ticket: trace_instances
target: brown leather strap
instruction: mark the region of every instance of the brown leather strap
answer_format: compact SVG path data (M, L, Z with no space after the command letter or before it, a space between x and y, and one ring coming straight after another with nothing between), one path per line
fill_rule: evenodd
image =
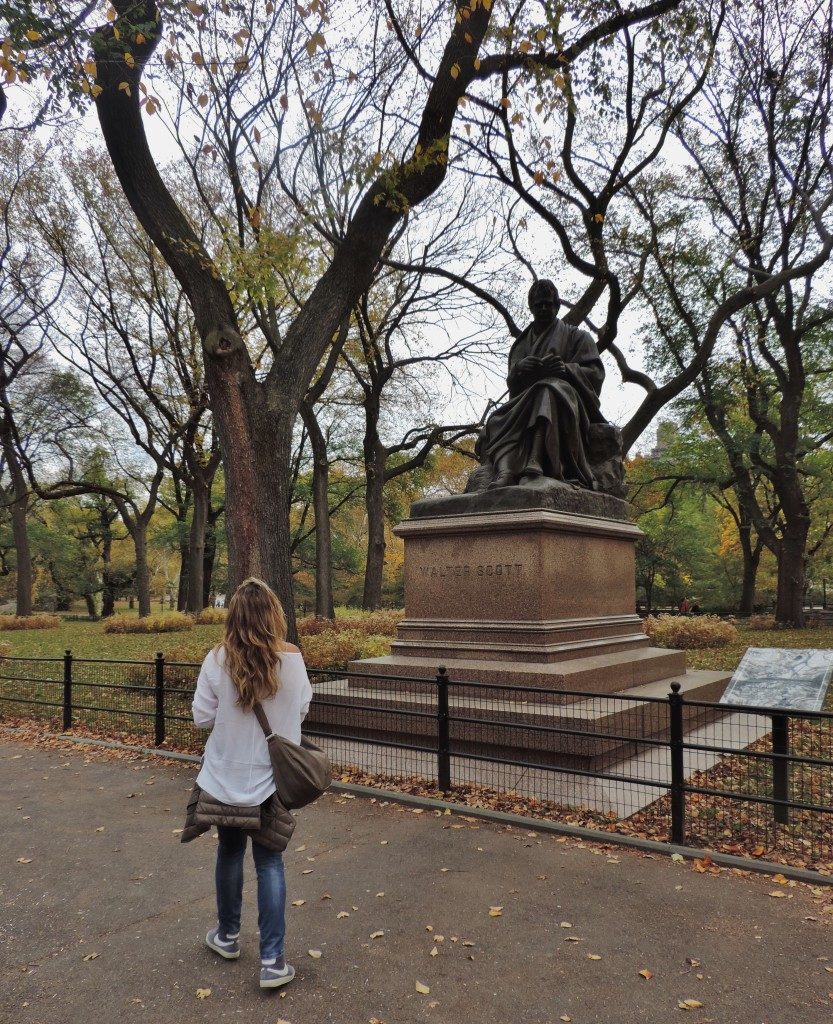
M256 702L253 706L253 710L264 733L267 738L272 735L273 731L269 723L265 712L260 702Z

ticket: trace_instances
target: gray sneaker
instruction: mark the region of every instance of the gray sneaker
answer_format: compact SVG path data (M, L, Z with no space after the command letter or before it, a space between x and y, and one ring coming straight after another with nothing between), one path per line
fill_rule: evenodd
M228 937L221 939L219 926L212 929L206 934L205 941L210 948L221 956L226 959L237 959L240 955L240 948L238 936Z
M293 966L287 963L284 967L279 969L276 965L261 965L260 976L260 988L265 989L269 989L281 987L292 981L295 976L295 970Z

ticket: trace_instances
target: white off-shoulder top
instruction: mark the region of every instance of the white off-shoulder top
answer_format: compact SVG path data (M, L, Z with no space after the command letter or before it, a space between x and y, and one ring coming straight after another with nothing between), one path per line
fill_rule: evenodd
M253 712L245 710L237 703L237 691L224 667L225 651L220 647L210 652L202 664L192 705L193 720L198 727L212 729L206 744L202 766L197 778L198 783L208 794L225 803L253 806L266 800L276 790L265 736ZM273 732L300 744L302 722L308 712L312 691L302 655L297 651L281 652L279 668L280 687L274 697L262 703Z

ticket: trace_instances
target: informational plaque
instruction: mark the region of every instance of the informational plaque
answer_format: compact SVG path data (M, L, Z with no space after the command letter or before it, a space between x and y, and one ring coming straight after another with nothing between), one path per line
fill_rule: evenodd
M744 705L789 710L822 711L833 672L833 650L748 648L721 699L721 704Z

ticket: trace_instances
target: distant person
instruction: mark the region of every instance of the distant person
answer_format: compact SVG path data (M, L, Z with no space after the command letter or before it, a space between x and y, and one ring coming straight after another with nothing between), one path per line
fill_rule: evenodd
M691 615L698 615L701 613L701 609L699 603L695 602L691 608Z
M224 608L226 603L226 593L216 594L214 602L214 607L219 608Z
M273 731L297 744L301 742L301 724L309 708L312 691L300 649L285 641L287 625L280 601L266 583L251 577L242 583L230 600L223 642L207 655L201 668L192 707L194 723L201 728L211 727L197 783L205 793L226 804L249 806L266 804L276 789L266 738L251 709L260 701ZM279 988L294 979L295 969L285 961L284 951L286 891L282 853L253 840L252 851L257 877L260 948L260 988ZM217 826L219 838L215 876L218 924L206 934L206 944L226 960L239 958L244 862L248 832L229 826Z
M678 607L678 611L680 615L688 615L690 608L690 604L687 597L683 597L680 601Z

